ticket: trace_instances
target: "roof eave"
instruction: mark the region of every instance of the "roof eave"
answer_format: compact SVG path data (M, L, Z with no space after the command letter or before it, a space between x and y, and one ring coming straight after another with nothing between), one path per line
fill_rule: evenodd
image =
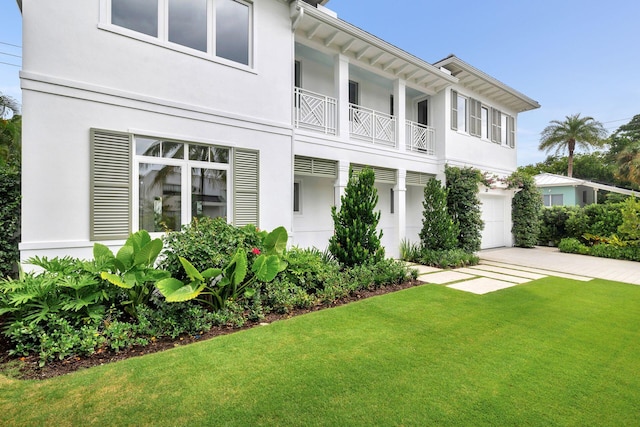
M496 88L503 93L507 94L511 97L513 106L518 112L522 112L540 108L540 104L536 101L516 90L510 87L491 76L467 63L454 55L449 55L448 57L433 64L437 67L452 68L457 70L454 75L464 72ZM464 84L463 79L461 79L461 83Z

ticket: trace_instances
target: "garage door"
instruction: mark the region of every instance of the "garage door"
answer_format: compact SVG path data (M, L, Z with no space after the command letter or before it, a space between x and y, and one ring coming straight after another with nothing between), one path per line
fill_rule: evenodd
M482 219L484 222L484 229L482 233L482 237L481 248L484 249L508 246L511 240L511 234L507 222L510 204L510 198L502 196L496 196L481 194L480 197L482 213Z

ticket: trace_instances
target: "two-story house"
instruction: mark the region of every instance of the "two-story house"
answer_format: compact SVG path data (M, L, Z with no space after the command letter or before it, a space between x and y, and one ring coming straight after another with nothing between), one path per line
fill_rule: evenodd
M130 232L140 229L156 232L178 229L196 216L223 216L237 225L253 223L267 230L284 224L296 245L325 248L334 229L329 208L340 201L351 168L375 168L384 243L389 255L397 255L401 239L416 240L421 226L424 182L433 177L443 178L444 165L473 166L491 174L506 175L516 169L516 129L518 113L540 107L533 100L453 56L432 65L344 21L324 6L328 1L270 0L62 0L53 2L19 1L23 16L23 208L21 258L43 255L89 256L96 240L117 248ZM481 194L485 223L483 247L510 245L510 191L491 188Z

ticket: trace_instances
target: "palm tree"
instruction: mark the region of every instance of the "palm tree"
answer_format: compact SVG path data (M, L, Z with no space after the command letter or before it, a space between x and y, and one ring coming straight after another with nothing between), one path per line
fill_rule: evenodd
M640 185L640 143L636 143L628 146L622 151L617 156L618 171L616 173L616 178L629 181L634 184Z
M542 132L540 141L539 150L551 151L555 149L555 153L558 154L567 150L568 152L568 167L567 176L571 177L573 172L573 158L576 145L588 149L602 145L607 133L602 124L591 117L585 117L581 118L579 114L567 116L564 121L553 120Z
M18 102L13 98L7 95L3 95L0 91L0 119L11 117L12 115L19 114L20 110Z

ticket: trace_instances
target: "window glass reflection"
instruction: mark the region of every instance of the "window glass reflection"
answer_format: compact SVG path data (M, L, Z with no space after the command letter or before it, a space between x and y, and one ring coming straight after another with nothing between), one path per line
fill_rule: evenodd
M158 0L112 0L111 4L112 22L113 24L155 37L158 37Z
M218 0L216 10L216 54L217 56L247 65L249 64L249 6L234 0Z
M205 52L207 51L207 0L169 0L169 15L168 19L169 31L169 41L185 46Z

